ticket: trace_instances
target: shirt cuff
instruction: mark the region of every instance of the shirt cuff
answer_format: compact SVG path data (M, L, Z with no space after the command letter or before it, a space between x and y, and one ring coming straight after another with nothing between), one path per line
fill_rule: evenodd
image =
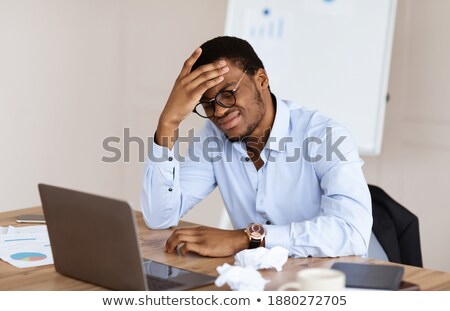
M290 230L290 224L285 225L263 225L266 232L265 243L265 247L270 249L275 246L280 246L286 249L291 253Z
M175 144L171 151L168 147L161 146L153 142L151 149L149 151L148 157L151 162L155 164L160 163L174 162L177 160L175 156L175 150L178 149Z

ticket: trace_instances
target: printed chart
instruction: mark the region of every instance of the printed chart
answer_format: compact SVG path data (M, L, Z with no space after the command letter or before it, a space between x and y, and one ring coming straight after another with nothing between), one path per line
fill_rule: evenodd
M10 259L24 261L26 262L31 261L39 261L43 260L47 258L47 255L43 254L44 253L30 252L18 252L20 253L15 253L9 256L12 258Z
M0 258L14 266L20 268L25 268L53 264L53 259L48 235L46 226L11 227L11 226L7 228L0 228Z

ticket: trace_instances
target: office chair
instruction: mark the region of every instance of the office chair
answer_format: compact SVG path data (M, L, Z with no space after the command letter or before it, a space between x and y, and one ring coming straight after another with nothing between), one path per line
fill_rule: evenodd
M371 194L372 204L373 225L372 230L373 234L386 254L389 261L413 266L422 267L422 260L419 229L419 222L417 216L412 213L393 199L384 191L380 188L374 185L369 185L369 190ZM369 257L380 259L378 255L374 255L374 249L376 249L376 242L372 242L372 237L369 246Z

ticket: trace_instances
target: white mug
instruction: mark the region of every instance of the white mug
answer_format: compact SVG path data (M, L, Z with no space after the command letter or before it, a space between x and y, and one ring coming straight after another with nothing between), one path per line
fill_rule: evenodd
M281 285L278 289L279 291L288 290L313 291L337 291L345 289L345 274L339 270L323 268L309 268L298 271L296 275L296 281L288 283Z

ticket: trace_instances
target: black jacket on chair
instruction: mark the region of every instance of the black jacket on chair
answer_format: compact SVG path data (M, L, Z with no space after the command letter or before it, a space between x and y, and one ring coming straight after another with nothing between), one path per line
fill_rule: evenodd
M369 185L369 189L372 197L372 204L373 226L372 231L387 254L389 261L413 266L422 267L422 260L419 229L419 222L416 216L390 197L387 193L377 186Z

